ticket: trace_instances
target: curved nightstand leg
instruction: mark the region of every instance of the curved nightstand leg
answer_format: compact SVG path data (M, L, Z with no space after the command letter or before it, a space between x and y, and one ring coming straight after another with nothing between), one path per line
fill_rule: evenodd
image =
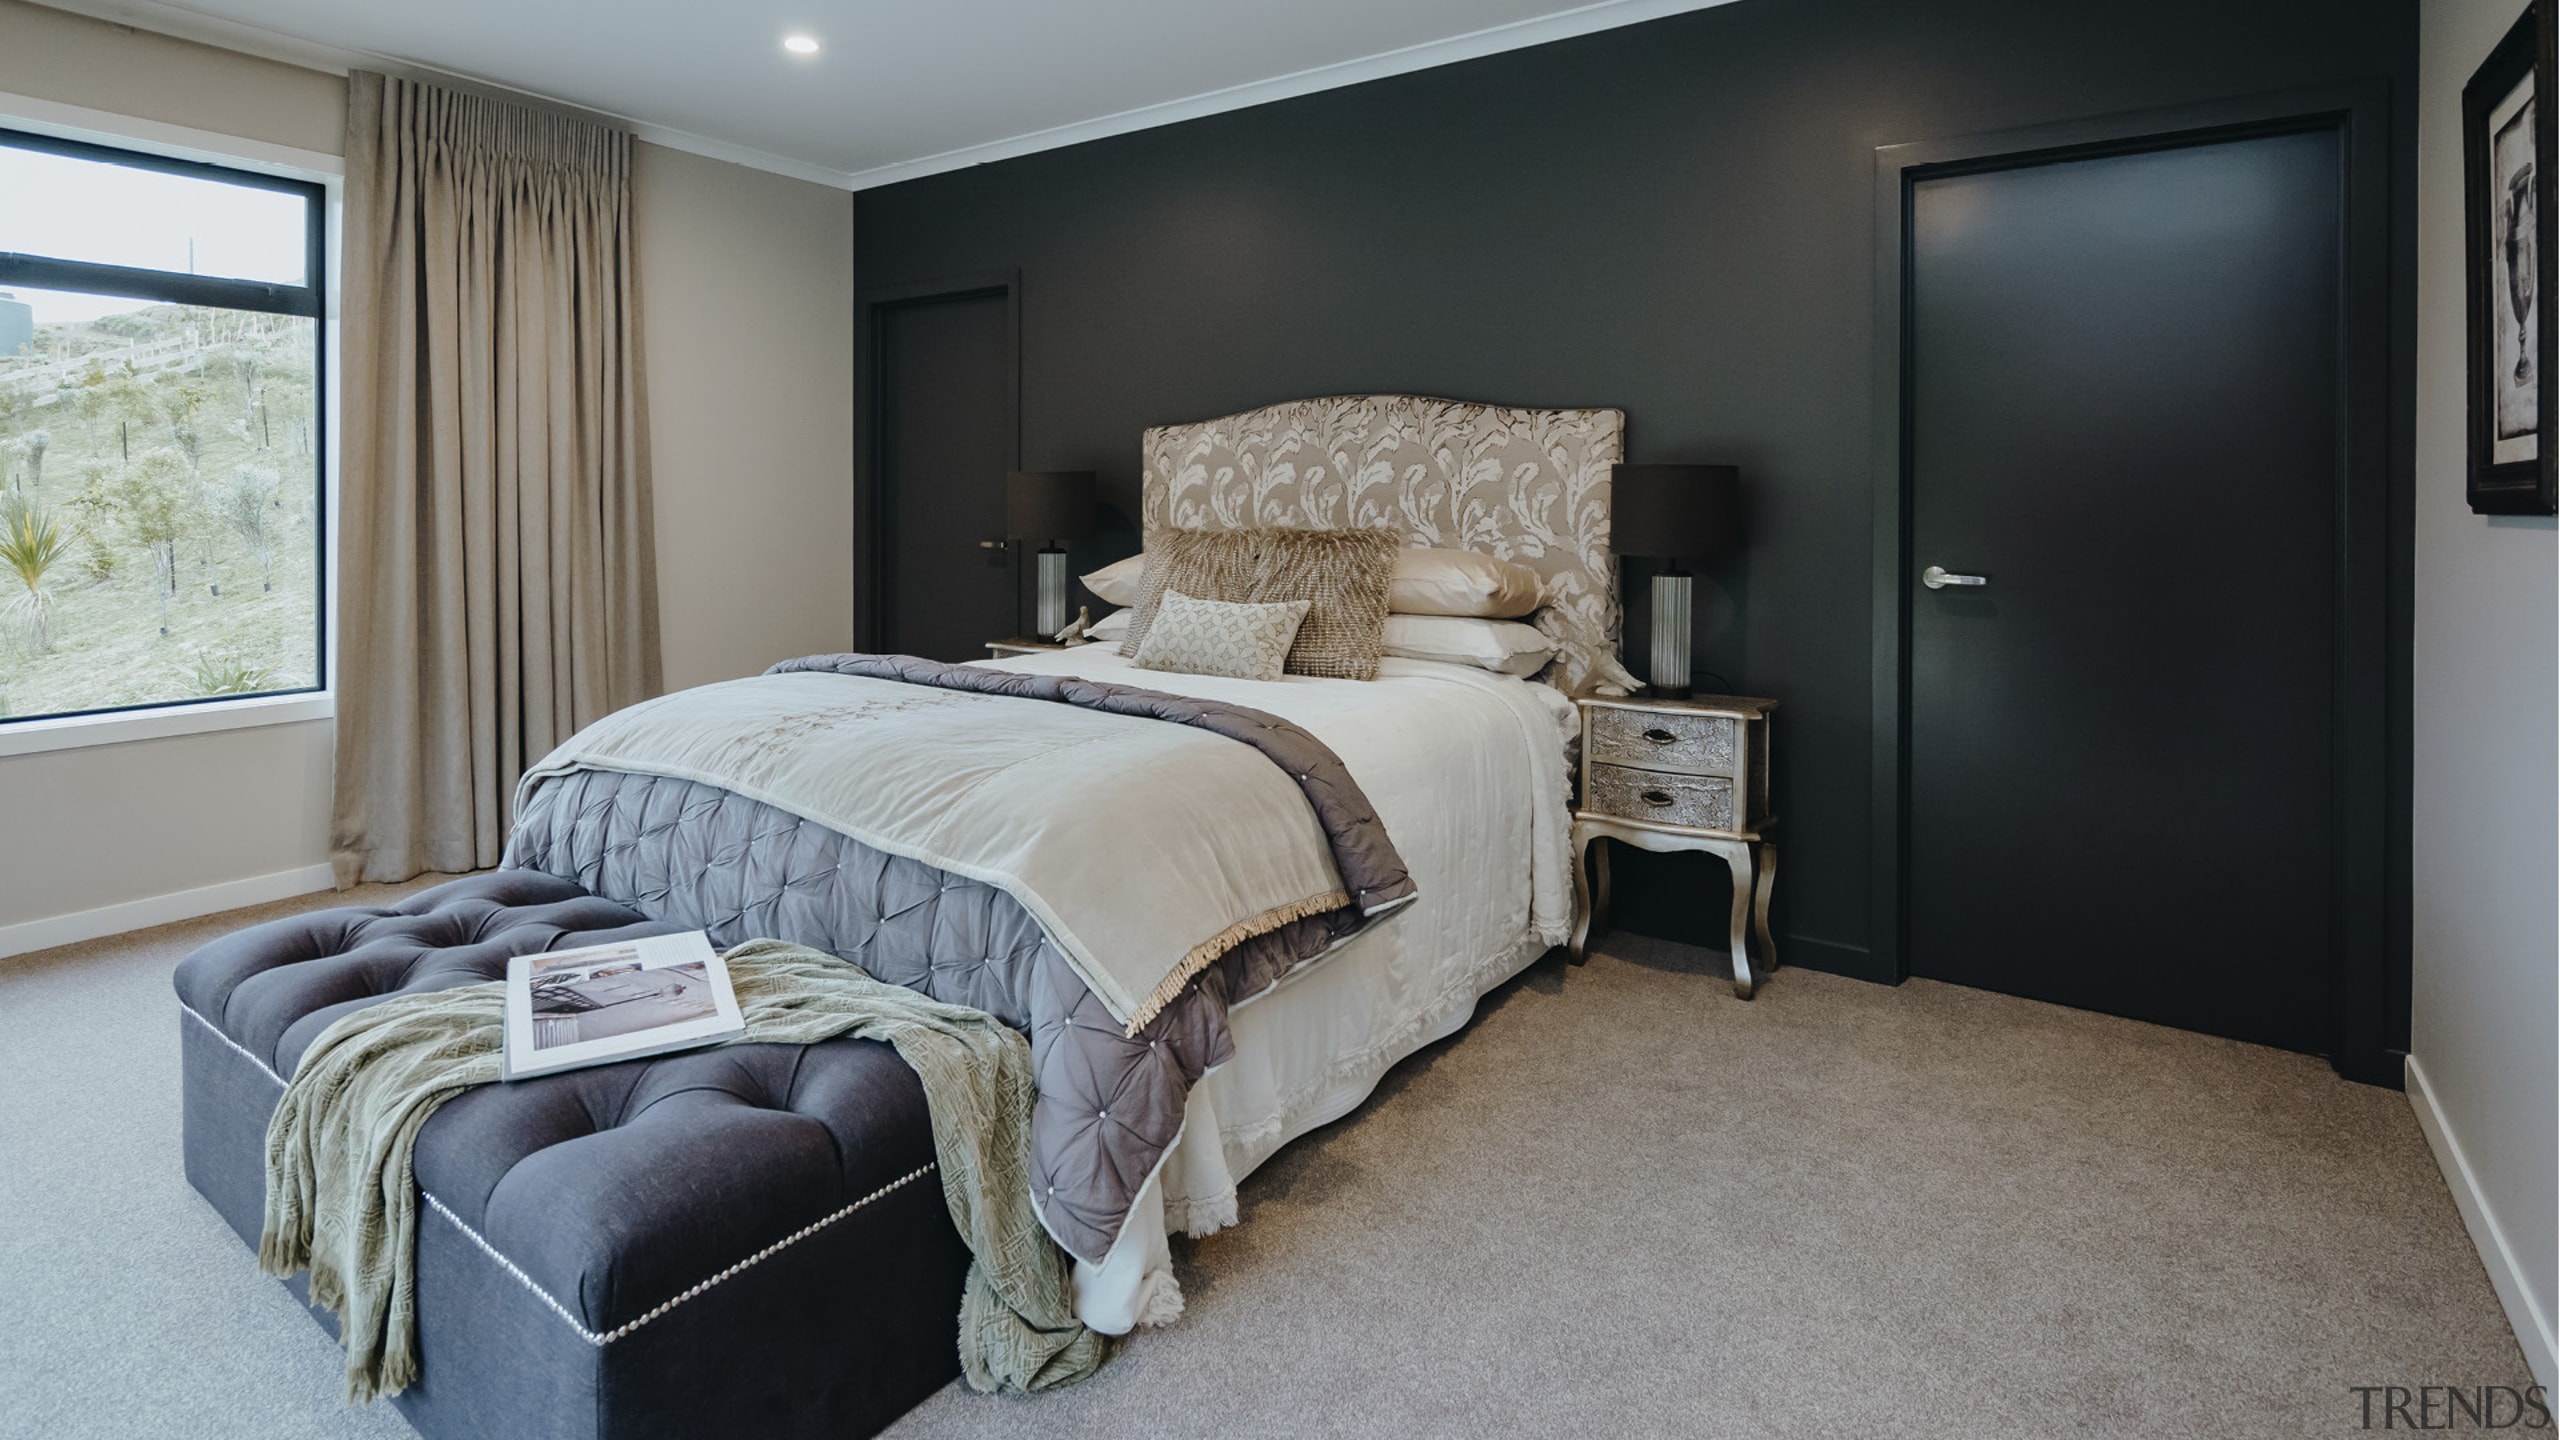
M1769 925L1769 908L1776 864L1776 847L1763 841L1758 847L1757 872L1754 901L1754 928L1761 947L1761 965L1764 973L1773 972L1782 965L1776 953Z
M1607 931L1612 900L1612 886L1610 849L1605 835L1598 835L1592 851L1593 879L1592 934L1596 936Z
M1594 897L1586 872L1586 850L1594 836L1577 824L1572 833L1570 842L1575 921L1568 943L1568 955L1571 963L1580 964L1586 959L1588 942L1594 927Z
M1732 876L1732 899L1729 930L1733 985L1737 997L1747 1000L1755 993L1757 982L1748 950L1748 931L1755 891L1751 845L1741 842L1713 842L1713 850L1726 861Z

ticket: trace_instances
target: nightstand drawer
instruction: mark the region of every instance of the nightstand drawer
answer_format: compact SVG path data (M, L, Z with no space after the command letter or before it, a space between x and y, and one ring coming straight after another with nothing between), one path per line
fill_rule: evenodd
M1594 706L1588 713L1591 762L1702 775L1730 775L1734 768L1735 720L1728 716L1662 710Z
M1727 777L1685 775L1629 768L1605 763L1591 763L1588 768L1588 780L1583 805L1586 810L1616 817L1709 830L1736 829L1733 784Z

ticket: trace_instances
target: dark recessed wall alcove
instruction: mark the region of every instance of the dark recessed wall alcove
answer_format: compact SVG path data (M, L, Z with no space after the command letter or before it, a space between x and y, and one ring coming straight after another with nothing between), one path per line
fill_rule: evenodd
M1774 782L1785 860L1777 892L1779 938L1790 962L1869 974L1871 438L1875 147L2366 78L2386 80L2393 101L2395 405L2406 411L2412 305L2416 13L2412 0L2162 0L2134 7L2024 0L1744 0L1714 9L863 192L856 205L856 282L865 291L1008 269L1019 273L1021 464L1099 472L1106 503L1134 515L1140 430L1301 396L1388 389L1528 405L1610 405L1626 410L1631 460L1728 462L1742 468L1751 515L1747 552L1704 574L1697 666L1778 700ZM1712 860L1621 853L1618 922L1631 929L1720 945L1725 880ZM1127 554L1136 536L1110 523L1079 563ZM2405 412L2393 419L2394 464L2405 474L2410 430Z

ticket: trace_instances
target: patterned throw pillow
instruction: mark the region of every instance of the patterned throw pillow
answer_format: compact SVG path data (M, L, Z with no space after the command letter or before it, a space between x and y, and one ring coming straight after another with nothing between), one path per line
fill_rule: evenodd
M1307 600L1258 604L1197 599L1169 589L1162 594L1151 626L1133 661L1140 668L1257 680L1278 680L1284 673L1284 664L1309 609Z
M1134 656L1143 644L1160 596L1166 591L1236 603L1309 602L1309 610L1286 664L1287 673L1367 680L1375 679L1400 543L1393 532L1379 529L1316 531L1272 528L1225 531L1162 531L1152 537L1122 653Z

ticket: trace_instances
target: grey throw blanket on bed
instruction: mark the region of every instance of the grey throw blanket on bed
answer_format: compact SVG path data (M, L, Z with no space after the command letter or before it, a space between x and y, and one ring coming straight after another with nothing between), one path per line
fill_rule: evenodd
M342 1017L306 1051L269 1125L262 1269L279 1277L309 1268L312 1300L339 1314L351 1401L395 1394L418 1379L414 1305L416 1191L410 1169L417 1133L434 1111L462 1089L499 1080L504 985L489 983L402 995ZM1108 1358L1112 1342L1075 1318L1069 1261L1044 1232L1030 1202L1028 1134L1033 1088L1027 1043L994 1017L878 982L845 961L794 945L758 939L728 951L732 980L747 1027L739 1042L808 1044L847 1035L886 1041L923 1081L946 1204L974 1258L964 1294L959 1343L965 1378L975 1388L1037 1390L1085 1378Z

